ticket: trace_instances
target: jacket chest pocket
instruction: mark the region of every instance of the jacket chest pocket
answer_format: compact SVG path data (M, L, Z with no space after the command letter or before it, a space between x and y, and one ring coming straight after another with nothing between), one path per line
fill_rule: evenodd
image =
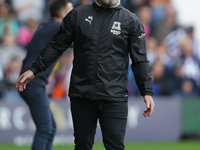
M89 23L91 22L85 21L83 22L79 25L77 29L77 33L79 36L86 37L92 39L93 33L93 26Z
M117 46L122 47L124 46L122 45L127 45L128 43L128 34L122 30L120 31L111 29L110 32L110 38L112 39L112 43Z

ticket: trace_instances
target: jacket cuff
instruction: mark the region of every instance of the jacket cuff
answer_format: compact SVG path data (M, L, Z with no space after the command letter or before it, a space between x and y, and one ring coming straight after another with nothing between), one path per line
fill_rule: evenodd
M32 66L28 68L29 71L30 69L33 73L35 77L39 72L37 69Z
M153 97L154 93L153 91L149 91L147 92L141 93L141 96L145 97L143 96L148 95L149 95Z

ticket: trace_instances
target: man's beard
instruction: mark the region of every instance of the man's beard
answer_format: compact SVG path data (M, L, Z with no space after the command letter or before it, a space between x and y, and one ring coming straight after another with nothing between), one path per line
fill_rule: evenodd
M114 0L111 2L108 0L99 0L103 5L108 6L114 6L120 1L118 0Z

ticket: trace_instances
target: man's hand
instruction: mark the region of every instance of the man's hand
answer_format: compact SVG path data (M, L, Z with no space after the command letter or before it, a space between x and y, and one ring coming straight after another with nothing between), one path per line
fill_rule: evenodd
M19 78L16 83L16 89L17 87L19 91L24 91L22 90L26 89L26 84L30 81L35 77L32 71L30 70L28 70L22 74Z
M145 117L149 116L149 118L152 114L155 106L154 102L153 97L149 95L145 95L144 98L144 100L146 104L147 109L148 110L144 111L143 116Z

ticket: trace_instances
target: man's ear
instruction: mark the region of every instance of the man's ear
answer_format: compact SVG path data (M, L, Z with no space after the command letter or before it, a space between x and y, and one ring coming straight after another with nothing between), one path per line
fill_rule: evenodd
M65 17L67 13L65 11L61 11L60 16L60 18L64 18Z

